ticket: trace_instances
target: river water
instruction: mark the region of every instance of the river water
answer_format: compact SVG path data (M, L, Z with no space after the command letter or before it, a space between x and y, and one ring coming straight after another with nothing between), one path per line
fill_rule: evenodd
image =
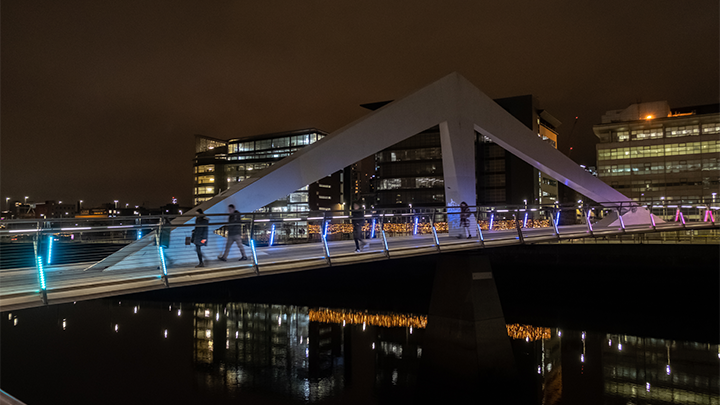
M708 319L709 328L698 328L697 332L676 329L692 325L697 311L683 299L669 306L650 306L644 319L640 310L622 319L624 311L593 312L593 307L578 302L573 310L558 310L550 298L532 307L538 282L530 278L508 293L507 281L518 277L498 269L498 287L505 311L507 339L512 349L509 378L448 378L446 371L428 365L428 355L438 358L437 346L429 342L427 308L432 286L432 272L411 261L410 266L392 271L387 265L363 272L382 282L380 287L350 269L341 273L328 270L305 275L266 277L263 281L227 283L0 313L0 388L29 405L66 403L79 404L219 404L242 403L273 404L293 403L342 404L424 403L431 400L455 403L583 404L720 404L720 352L716 332L717 319ZM638 306L657 295L636 285L636 294L617 303L617 297L602 291L591 294L569 293L564 302L585 298L609 297L600 306ZM642 326L648 319L676 318L684 312L689 320ZM541 275L550 284L563 284L564 275ZM289 304L305 300L307 305ZM619 321L607 322L606 315Z

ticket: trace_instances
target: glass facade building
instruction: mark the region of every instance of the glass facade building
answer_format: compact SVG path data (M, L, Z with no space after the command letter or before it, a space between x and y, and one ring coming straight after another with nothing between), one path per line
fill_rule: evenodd
M307 129L224 140L215 139L200 135L196 135L196 153L194 165L195 178L194 201L195 205L200 204L232 186L249 178L280 160L293 154L303 147L312 144L327 135L325 132L312 128ZM312 210L326 210L337 209L342 200L342 190L341 186L343 174L339 171L319 181L304 187L264 207L259 211L286 212L304 212Z
M622 110L608 111L602 118L602 123L593 127L600 142L597 146L598 177L611 186L636 201L659 204L671 202L684 203L715 203L720 189L720 165L718 161L720 150L720 104L673 109L665 102L634 104Z

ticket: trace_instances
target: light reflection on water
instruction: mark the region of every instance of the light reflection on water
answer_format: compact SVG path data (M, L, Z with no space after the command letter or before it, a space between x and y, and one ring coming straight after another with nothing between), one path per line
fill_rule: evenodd
M154 398L161 404L189 398L213 398L216 404L250 398L259 401L335 402L351 398L369 403L390 401L401 395L411 398L418 393L427 319L424 315L362 312L349 310L311 309L307 307L241 303L209 304L122 302L107 300L18 311L1 318L2 372L1 388L20 399L32 404L51 403L55 393L43 396L26 383L36 377L38 363L54 379L48 383L72 396L74 403L92 403L98 399L86 390L88 384L100 385L104 391L120 393L128 383L147 395L159 385L172 384L179 387ZM517 364L517 374L539 404L628 403L716 404L720 402L718 370L720 350L717 344L690 342L513 324L507 326ZM83 357L66 355L81 352L106 356L101 366L115 370L112 378L102 378L83 364ZM121 403L127 399L120 395L105 399L103 403ZM147 378L135 378L138 373Z

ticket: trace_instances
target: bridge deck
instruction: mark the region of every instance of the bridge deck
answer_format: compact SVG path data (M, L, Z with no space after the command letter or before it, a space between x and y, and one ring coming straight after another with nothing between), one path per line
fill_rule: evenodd
M716 229L720 227L710 223L692 223L685 225L666 223L653 228L646 226L623 229L618 228L589 231L584 224L560 227L560 236L556 235L553 228L522 229L522 241L516 230L484 231L483 238L461 239L454 235L440 234L437 245L432 234L389 237L387 252L381 238L365 240L370 246L356 254L353 240L334 241L328 242L329 260L325 255L323 243L308 243L257 248L258 274L248 248L249 261L240 261L232 254L226 263L213 258L206 259L206 267L200 268L186 265L168 266L168 287L175 287L289 272L295 272L327 267L370 262L404 257L532 243L560 242L584 238L600 238L618 235L685 230ZM85 271L95 262L84 262L65 265L51 265L44 268L47 285L47 296L49 304L77 301L166 288L161 278L162 272L158 267L140 267L130 270L105 271L95 268ZM0 270L0 308L4 311L44 305L40 297L37 271L35 267Z

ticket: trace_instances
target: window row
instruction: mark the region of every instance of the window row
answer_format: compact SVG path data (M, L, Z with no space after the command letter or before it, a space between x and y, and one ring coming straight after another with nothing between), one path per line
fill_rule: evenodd
M601 177L630 175L631 173L639 175L650 174L674 173L704 171L713 171L720 170L720 163L718 158L710 158L706 159L682 160L662 162L649 162L628 164L610 165L603 165L599 166L598 172Z
M225 173L239 173L246 174L247 171L256 171L264 169L272 165L272 163L268 162L261 163L234 164L225 166Z
M634 158L655 157L708 153L716 153L720 152L720 140L713 140L711 141L665 144L666 145L654 145L631 147L603 149L598 150L598 161L607 160L630 159Z
M382 151L382 152L376 154L377 163L395 162L425 160L438 160L442 158L441 149L440 147L434 147L430 148L426 148L403 150Z
M384 178L385 177L392 177L420 175L442 175L442 164L439 160L435 162L425 162L405 163L401 163L389 165L383 165L379 166L377 171L378 177Z
M691 125L667 127L663 128L662 127L627 131L613 131L613 142L620 142L652 139L680 137L689 136L696 136L701 134L715 134L720 133L720 122L715 123L710 123L701 125Z
M307 134L283 137L253 141L237 142L230 143L228 146L228 153L250 152L254 151L307 145L311 144L325 136L321 134L311 133L312 134Z
M214 194L215 189L214 186L205 186L203 187L195 187L194 189L194 193L195 195L206 194Z
M205 173L214 172L215 169L215 165L211 165L206 165L196 166L195 169L195 173Z
M444 180L439 177L413 177L409 178L394 178L380 179L376 181L376 190L382 190L406 189L429 188L440 188L444 187Z

